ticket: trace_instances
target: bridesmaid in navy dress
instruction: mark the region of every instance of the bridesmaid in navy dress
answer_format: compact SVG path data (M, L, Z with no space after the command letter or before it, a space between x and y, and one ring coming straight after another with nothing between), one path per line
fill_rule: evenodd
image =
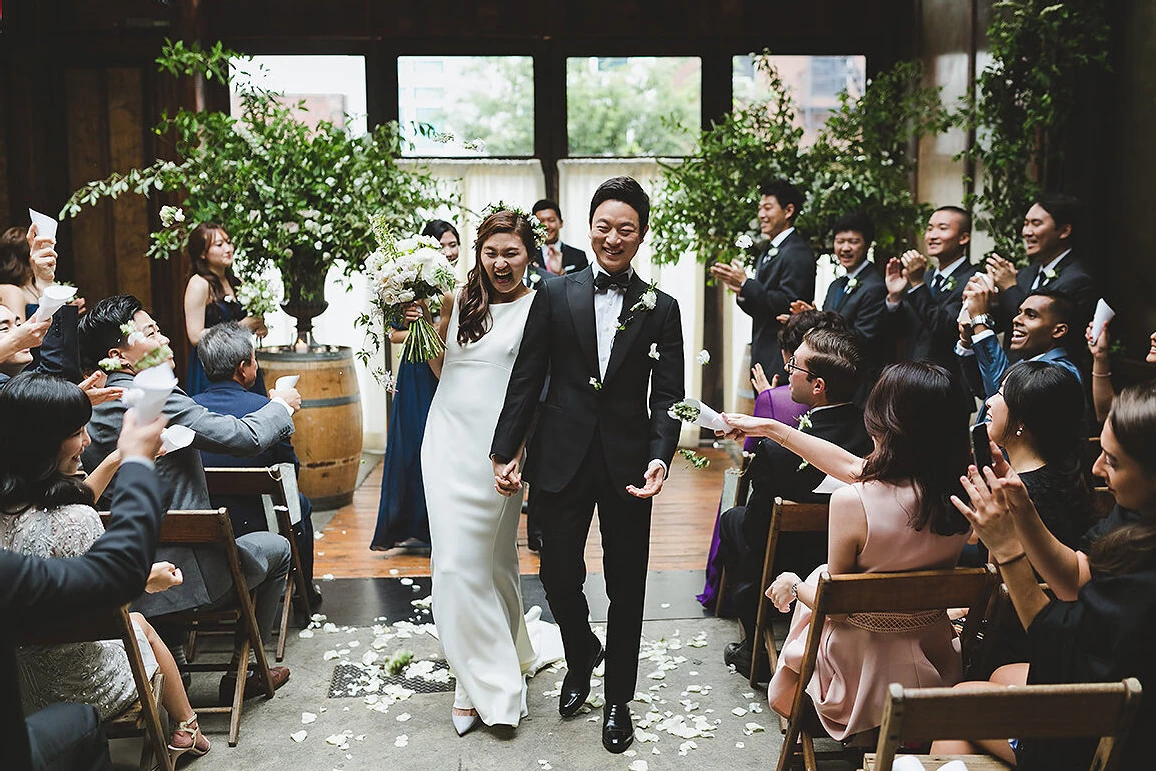
M187 284L184 299L186 335L193 348L189 357L185 387L186 394L193 396L208 387L208 380L195 349L205 330L222 322L235 321L262 339L269 333L261 316L250 316L234 296L241 283L231 269L234 255L234 250L228 235L221 225L209 221L197 225L189 234L187 250L192 262L192 274ZM257 381L250 390L265 395L266 391L262 373L258 371Z
M400 546L408 548L428 548L430 540L429 524L423 485L420 453L427 417L437 384L437 379L427 363L401 360L396 373L396 390L390 415L385 456L383 463L382 489L377 524L370 548L381 551ZM457 262L459 251L459 235L453 225L443 220L432 220L423 228L422 235L433 237L441 243L443 253L452 264ZM401 327L388 330L391 344L402 344L408 332Z

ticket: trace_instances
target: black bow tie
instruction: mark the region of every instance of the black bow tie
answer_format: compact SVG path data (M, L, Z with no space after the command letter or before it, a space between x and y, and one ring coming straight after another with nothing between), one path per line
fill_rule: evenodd
M630 271L628 270L613 276L603 272L597 272L594 281L596 291L604 291L610 289L615 289L624 292L628 289L631 278Z

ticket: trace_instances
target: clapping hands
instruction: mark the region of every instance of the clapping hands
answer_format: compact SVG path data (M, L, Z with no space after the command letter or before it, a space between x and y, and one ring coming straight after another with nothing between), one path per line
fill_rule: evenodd
M993 252L986 260L986 268L987 274L998 289L1005 290L1015 285L1017 274L1014 264Z
M996 560L1002 562L1022 551L1016 529L1015 518L1035 509L1021 480L1008 464L995 442L990 442L993 465L979 470L973 465L969 467L967 475L961 478L961 483L971 505L966 504L957 496L952 496L951 501L968 520Z

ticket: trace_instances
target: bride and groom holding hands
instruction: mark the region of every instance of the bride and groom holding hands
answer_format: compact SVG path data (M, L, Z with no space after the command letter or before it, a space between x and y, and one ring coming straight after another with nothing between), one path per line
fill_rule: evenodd
M443 304L441 330L447 346L443 358L430 363L441 378L429 414L422 454L432 544L433 614L443 649L457 679L452 722L460 735L481 723L514 726L525 713L525 677L535 660L521 600L516 539L523 477L534 486L542 537L540 577L562 638L568 668L557 707L564 718L576 714L588 698L592 670L605 659L605 700L602 741L609 752L624 752L635 736L628 706L636 685L648 554L652 497L661 491L681 427L666 411L683 397L683 342L678 301L644 282L630 265L648 230L649 197L633 178L616 176L599 186L590 204L591 243L596 259L588 269L541 281L533 292L521 282L536 245L532 224L519 212L497 211L480 224L475 249L477 260L463 287ZM605 648L591 629L584 587L584 548L597 505L609 606Z

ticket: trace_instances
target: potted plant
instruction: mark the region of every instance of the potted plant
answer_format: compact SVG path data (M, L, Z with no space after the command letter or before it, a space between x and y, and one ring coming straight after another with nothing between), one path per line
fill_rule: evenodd
M312 344L312 319L325 310L324 281L330 267L339 263L348 275L357 270L377 245L371 221L376 219L388 229L401 233L418 232L425 213L445 204L432 177L418 167L398 165L402 140L396 123L382 124L360 137L326 119L311 128L296 118L294 108L279 94L250 82L239 87L240 114L182 109L173 115L162 114L155 133L174 138L175 160L159 159L149 166L89 183L75 192L66 203L60 216L74 216L85 206L129 192L147 196L161 189L184 197L179 209L163 212L160 229L150 234L149 257L166 259L184 246L188 228L207 220L223 225L236 245L235 271L243 281L258 282L270 266L279 269L285 288L284 310L298 320L297 342ZM208 49L168 40L157 62L161 72L227 83L230 64L240 69L253 61L217 44Z

